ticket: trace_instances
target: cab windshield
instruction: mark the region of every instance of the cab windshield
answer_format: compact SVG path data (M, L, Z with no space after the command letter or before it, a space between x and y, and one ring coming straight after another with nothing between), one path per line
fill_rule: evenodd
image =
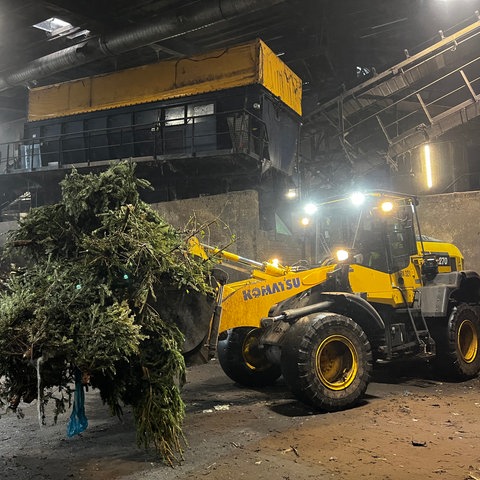
M360 206L352 205L351 199L336 200L322 204L318 212L317 222L317 240L318 258L324 260L335 258L335 252L340 249L348 251L348 262L361 264L370 268L384 272L392 273L407 267L410 261L410 256L417 252L414 228L414 208L409 198L392 198L381 196L365 197L364 203Z

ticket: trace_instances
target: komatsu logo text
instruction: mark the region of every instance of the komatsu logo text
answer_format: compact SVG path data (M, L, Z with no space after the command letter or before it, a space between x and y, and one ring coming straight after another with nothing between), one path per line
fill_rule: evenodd
M284 281L281 281L259 287L255 287L247 290L243 290L243 298L245 301L260 297L299 288L301 284L300 278L296 277L298 278L288 279Z

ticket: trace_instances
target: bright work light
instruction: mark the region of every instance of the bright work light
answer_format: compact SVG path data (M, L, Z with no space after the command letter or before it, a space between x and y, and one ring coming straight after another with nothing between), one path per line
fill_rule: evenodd
M348 251L341 249L336 252L336 256L338 261L342 262L348 259L349 255Z
M310 204L305 205L304 210L308 215L313 215L317 210L318 209L316 205L312 203L308 203Z
M365 195L363 193L359 192L353 192L351 196L351 200L354 206L359 206L363 204L365 199Z

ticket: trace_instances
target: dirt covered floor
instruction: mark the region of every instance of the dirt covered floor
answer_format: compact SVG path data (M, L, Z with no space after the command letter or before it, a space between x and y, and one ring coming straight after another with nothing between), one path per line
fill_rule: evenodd
M183 463L174 469L163 465L153 456L136 447L134 430L128 410L122 423L110 416L94 391L88 392L86 409L90 427L80 436L67 438L65 432L68 415L61 417L55 426L50 415L46 426L39 428L35 402L23 406L24 417L19 419L13 413L0 418L0 476L1 480L108 480L199 479L222 480L252 479L285 480L324 479L433 479L480 480L480 379L459 383L446 383L434 378L424 364L412 364L395 368L385 366L377 369L364 401L356 408L335 413L315 413L294 399L280 380L274 387L262 391L245 389L233 384L214 361L207 365L190 368L184 394L187 410L185 429L188 445Z

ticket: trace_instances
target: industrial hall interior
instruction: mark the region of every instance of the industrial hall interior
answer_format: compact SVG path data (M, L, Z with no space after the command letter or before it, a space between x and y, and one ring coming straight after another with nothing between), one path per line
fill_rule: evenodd
M480 248L480 0L0 0L0 480L266 480L480 480Z
M264 230L296 230L293 206L298 199L325 198L335 192L378 187L420 194L477 190L480 186L477 125L479 63L477 57L478 11L476 2L436 0L387 2L291 0L253 1L87 1L79 0L18 2L3 0L0 84L0 187L2 220L13 220L32 207L57 201L61 179L74 168L81 172L98 171L113 161L135 160L139 176L147 178L156 189L145 198L151 202L164 202L244 190L258 191L260 224Z

